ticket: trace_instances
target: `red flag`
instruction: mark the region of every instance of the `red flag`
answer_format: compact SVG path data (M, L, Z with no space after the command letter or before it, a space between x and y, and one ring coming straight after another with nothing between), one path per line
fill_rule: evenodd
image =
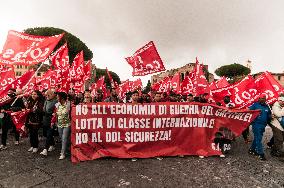
M171 90L176 93L179 94L181 92L180 81L180 73L178 72L179 73L175 74L171 80Z
M252 95L254 96L249 95L249 91L247 91L251 89L246 89L246 91L243 91L242 94L243 97L246 96L248 100L247 101L243 100L241 104L238 108L239 109L247 108L248 107L258 100L259 96L263 94L267 95L266 96L266 103L271 104L278 100L279 94L275 89L269 80L266 76L266 73L264 73L258 77L255 81L255 89L254 87L255 95Z
M208 83L204 74L203 67L203 65L198 64L198 60L196 64L196 68L195 71L197 71L193 74L195 74L195 78L193 83L194 85L196 95L205 94L203 93L208 93L210 92Z
M261 74L266 77L273 86L276 92L280 93L279 94L284 92L284 88L283 87L271 74L267 71L265 72L263 73L265 74Z
M10 30L8 34L6 42L0 56L0 63L8 65L15 64L25 65L27 66L32 64L36 64L42 62L44 62L46 58L50 55L54 48L63 36L63 34L52 36L40 36L30 35L16 31Z
M167 76L167 77L164 78L164 79L153 85L152 86L151 88L156 91L161 92L169 92L171 88L170 89L171 85L171 78Z
M127 80L123 82L116 88L118 89L116 89L118 96L122 99L124 99L126 95L127 92L129 92L131 87L130 86L130 82L131 81Z
M210 90L214 90L217 89L217 85L216 85L215 81L214 81L210 83L209 86Z
M42 77L37 79L36 81L37 85L38 86L40 91L45 89L49 89L56 86L55 85L54 83L56 79L56 74L58 74L54 71L50 69L50 70L45 73Z
M132 81L129 82L130 90L131 91L140 90L142 87L142 82L140 78L139 79Z
M250 76L248 76L239 82L229 86L211 91L213 98L216 102L224 101L223 100L225 96L230 96L231 100L231 102L236 106L234 107L238 108L255 96L257 93L257 91L254 79Z
M194 92L192 78L191 80L190 76L186 76L184 80L182 81L181 86L181 93L184 95L193 94Z
M11 68L7 68L9 69L3 70L0 72L0 92L6 89L7 86L12 83L15 79L15 74L13 69Z
M18 132L26 134L25 129L25 125L26 119L30 111L31 110L26 110L24 111L12 112L11 114L12 120L16 127L16 129Z
M218 80L216 84L217 88L219 88L226 87L230 85L225 77L222 77L219 81Z
M133 67L133 71L132 75L135 76L142 76L158 72L164 71L165 69L163 62L160 57L153 41L150 41L150 42L135 52L133 56L125 58L128 63Z
M84 76L85 74L84 79L84 80L88 80L91 79L91 66L92 62L90 59L89 62L88 60L84 66Z
M81 51L81 52L77 54L73 61L72 66L69 72L69 73L71 80L75 81L82 80L82 79L84 75L84 60L83 51Z
M22 89L29 81L35 73L35 71L34 70L30 70L24 74L20 77L15 80L11 85L10 88Z
M69 62L68 47L66 42L65 44L58 49L57 50L50 58L53 66L56 68L54 69L64 69L69 68L70 65Z

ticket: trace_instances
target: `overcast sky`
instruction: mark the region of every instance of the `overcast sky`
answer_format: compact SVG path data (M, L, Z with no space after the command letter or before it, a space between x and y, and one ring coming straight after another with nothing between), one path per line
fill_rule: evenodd
M9 29L20 31L29 27L41 27L49 26L61 28L77 36L92 50L94 55L93 62L100 68L106 67L119 74L122 80L129 78L133 80L131 74L132 70L123 57L131 55L139 48L150 41L154 41L167 69L175 68L194 61L196 56L205 64L209 64L209 71L213 72L220 66L236 62L243 64L248 59L252 60L253 73L267 70L273 72L284 72L284 0L278 0L269 1L263 0L144 0L45 0L0 0L0 46L1 50ZM144 83L151 76L147 76L143 79Z

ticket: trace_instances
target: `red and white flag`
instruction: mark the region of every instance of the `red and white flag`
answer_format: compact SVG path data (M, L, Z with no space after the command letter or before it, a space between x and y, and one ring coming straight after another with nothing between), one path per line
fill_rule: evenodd
M63 34L52 36L40 36L30 35L20 32L10 30L3 48L2 53L0 56L0 64L10 65L12 64L16 64L28 66L34 64L40 63L45 61L59 41L60 41L63 36Z
M9 69L2 70L0 73L0 92L5 90L7 86L11 84L13 81L14 83L15 78L15 74L13 68L7 68Z
M152 41L147 44L135 52L133 56L125 58L129 65L130 64L133 68L132 76L142 76L154 73L160 72L165 70L165 68L162 59L161 59L153 41Z
M219 80L218 80L216 84L217 88L219 88L226 87L230 85L226 78L227 77L223 77Z
M12 120L15 126L16 126L16 130L21 133L26 134L25 125L26 119L30 111L31 110L24 110L26 111L11 112L11 114Z
M181 87L180 78L180 74L179 72L175 74L171 80L171 89L173 92L178 94L181 93Z
M186 76L184 80L182 81L181 86L181 94L186 95L195 93L194 92L194 88L192 80L190 76Z
M84 56L83 51L82 51L78 53L74 59L72 65L71 69L70 67L69 75L72 82L82 80L82 79L84 76Z
M64 69L62 70L69 68L70 66L69 62L68 47L66 42L65 44L58 49L57 49L55 53L50 56L50 59L55 69Z
M284 93L284 89L282 85L281 85L268 71L264 72L264 74L261 74L267 78L274 88L276 92L280 93L278 94Z

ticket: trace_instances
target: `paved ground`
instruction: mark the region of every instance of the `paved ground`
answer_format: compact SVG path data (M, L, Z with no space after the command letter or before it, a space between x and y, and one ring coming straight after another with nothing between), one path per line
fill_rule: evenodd
M69 158L62 161L58 160L59 149L58 149L45 158L37 154L32 154L26 151L29 147L27 140L23 140L20 146L14 146L11 139L8 151L0 151L0 187L148 187L245 187L284 187L284 163L270 156L268 148L266 150L268 161L263 162L258 160L254 157L248 155L247 151L249 146L244 143L242 139L238 139L233 145L233 149L226 158L213 157L202 159L190 156L182 158L176 157L166 157L161 160L154 159L141 159L134 162L130 160L110 159L102 159L76 164L72 164ZM267 133L266 139L271 136Z

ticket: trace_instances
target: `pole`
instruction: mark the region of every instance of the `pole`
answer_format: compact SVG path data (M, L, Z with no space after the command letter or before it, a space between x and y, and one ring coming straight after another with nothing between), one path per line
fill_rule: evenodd
M40 66L38 68L34 74L23 88L23 91L24 93L27 88L25 90L25 88L32 80L37 74L40 69L43 65L45 63L42 62ZM19 97L18 95L11 105L12 107L16 101L17 101Z

